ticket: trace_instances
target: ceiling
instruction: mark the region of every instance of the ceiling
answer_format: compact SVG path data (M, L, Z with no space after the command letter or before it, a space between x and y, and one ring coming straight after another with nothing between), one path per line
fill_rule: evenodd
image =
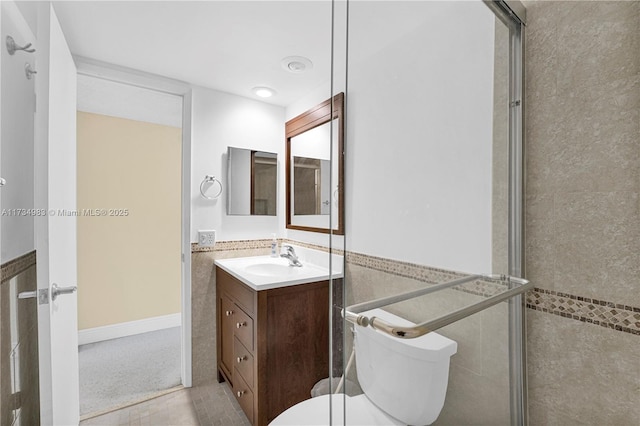
M331 2L327 1L235 1L104 1L58 1L53 4L73 54L180 80L193 84L264 101L276 105L287 106L330 79L331 31ZM313 68L301 74L295 74L282 69L281 60L289 56L302 56L312 60ZM276 90L276 95L267 99L258 98L251 90L257 86L266 86Z

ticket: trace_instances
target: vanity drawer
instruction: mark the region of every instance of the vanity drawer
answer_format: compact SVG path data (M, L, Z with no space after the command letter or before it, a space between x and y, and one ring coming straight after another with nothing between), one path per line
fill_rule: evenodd
M248 386L253 389L254 383L254 358L250 351L246 349L242 343L236 338L234 338L234 364L235 369L234 374L234 378L236 377L236 373L239 373L245 381Z
M240 309L238 309L237 313L234 314L235 325L234 334L241 343L252 352L254 348L253 343L253 319Z
M219 273L217 277L224 289L244 310L250 314L254 314L254 296L255 292L237 280L225 271L220 268L218 268Z
M233 392L240 406L248 418L249 422L253 424L254 420L254 415L253 411L254 405L254 396L252 391L248 385L247 385L239 374L236 378L234 374L233 387Z

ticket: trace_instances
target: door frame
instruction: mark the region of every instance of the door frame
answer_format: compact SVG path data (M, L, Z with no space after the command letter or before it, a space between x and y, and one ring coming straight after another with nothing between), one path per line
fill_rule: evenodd
M526 20L526 7L518 0L482 0L494 12L497 18L509 28L509 235L509 275L517 277L526 277L524 261L524 221L525 165L524 114L524 36ZM526 363L526 307L524 295L519 295L509 300L509 360L511 425L528 425L528 408L527 401L528 395Z
M190 238L191 216L191 159L192 87L187 83L161 76L74 55L78 74L107 80L178 96L182 98L182 142L181 209L181 251L182 255L181 270L181 375L183 387L192 387L192 346L191 293L191 243Z

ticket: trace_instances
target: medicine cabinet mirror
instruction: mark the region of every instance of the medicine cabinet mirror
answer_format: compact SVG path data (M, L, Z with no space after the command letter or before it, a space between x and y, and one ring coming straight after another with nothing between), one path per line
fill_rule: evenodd
M344 198L343 189L343 142L344 126L343 111L344 95L341 93L287 122L285 127L286 139L286 228L325 233L344 234L343 215Z
M277 154L273 153L255 150L229 147L227 152L228 174L227 183L228 181L227 211L228 215L250 215L273 216L277 215Z

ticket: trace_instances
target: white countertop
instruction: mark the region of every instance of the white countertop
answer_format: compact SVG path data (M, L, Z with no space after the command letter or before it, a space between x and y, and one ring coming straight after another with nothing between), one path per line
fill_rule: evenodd
M221 268L251 288L257 291L290 286L327 280L331 278L342 278L342 256L333 255L332 268L334 272L330 275L328 267L329 254L315 250L294 246L299 259L303 265L302 267L289 266L288 260L284 258L267 256L259 256L238 258L220 259L215 261L216 266ZM315 263L308 261L315 259Z

